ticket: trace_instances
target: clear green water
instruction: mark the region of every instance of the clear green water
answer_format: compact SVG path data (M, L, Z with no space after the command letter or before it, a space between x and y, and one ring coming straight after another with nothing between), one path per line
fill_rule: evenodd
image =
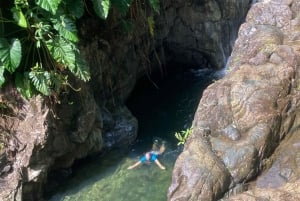
M139 120L139 131L138 138L134 144L127 148L114 150L103 156L87 160L83 163L74 167L71 176L66 179L61 179L58 186L47 196L49 201L158 201L166 201L168 188L170 184L173 166L181 148L177 146L177 140L174 136L175 132L183 130L191 126L193 116L203 91L214 78L211 71L187 71L163 81L156 80L157 88L152 84L144 80L137 88L128 102L128 106L132 112ZM127 167L136 162L142 154L151 148L153 139L157 137L167 141L167 150L159 159L164 166L166 166L166 170L161 170L154 164L143 165L133 170L127 170Z
M75 176L62 184L56 194L49 200L62 200L66 201L70 200L75 201L123 201L136 201L147 201L151 200L162 201L166 201L167 187L170 183L173 161L160 160L166 165L167 170L160 170L155 164L144 165L133 170L127 170L128 166L135 162L137 158L132 158L122 155L119 150L116 150L111 153L109 153L110 157L106 157L91 161L84 165L80 165L80 169L74 171Z

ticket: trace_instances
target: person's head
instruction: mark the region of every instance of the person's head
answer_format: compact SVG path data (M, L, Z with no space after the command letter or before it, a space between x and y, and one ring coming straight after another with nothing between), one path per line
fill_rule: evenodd
M152 150L154 151L158 151L159 150L158 146L159 147L158 141L159 140L155 139L152 146Z

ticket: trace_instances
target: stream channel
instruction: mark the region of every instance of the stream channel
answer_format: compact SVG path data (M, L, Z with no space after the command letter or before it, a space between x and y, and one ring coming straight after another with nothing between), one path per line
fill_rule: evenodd
M190 128L193 118L195 112L203 91L212 81L219 78L224 71L214 71L206 69L177 69L178 72L169 75L159 79L141 79L127 103L128 107L139 122L139 128L137 140L131 146L120 149L115 149L103 156L94 158L74 167L71 176L61 180L55 190L47 195L46 199L50 201L159 201L166 201L168 188L171 181L172 170L176 159L183 148L177 145L178 141L175 137L175 133ZM137 162L142 155L152 147L153 140L166 141L166 151L158 159L167 169L162 171L155 163L140 166L132 170L127 170L127 167Z

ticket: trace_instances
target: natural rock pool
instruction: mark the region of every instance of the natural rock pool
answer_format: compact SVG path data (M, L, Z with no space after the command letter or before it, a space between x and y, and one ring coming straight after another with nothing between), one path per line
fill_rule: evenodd
M123 148L112 150L104 156L89 159L73 168L71 176L65 179L61 178L54 192L53 191L46 196L49 201L112 201L163 201L167 200L167 192L171 181L172 169L176 159L182 148L177 146L178 141L175 137L175 133L190 127L192 122L194 113L203 91L212 81L220 76L220 72L215 72L206 69L198 70L189 69L168 77L162 81L154 80L155 85L147 79L138 84L127 104L129 108L139 121L139 133L136 142L128 148ZM157 139L166 141L167 148L164 154L158 157L160 161L166 168L166 170L160 170L154 163L147 165L143 165L132 170L127 170L127 167L138 161L139 157L151 148L154 139Z

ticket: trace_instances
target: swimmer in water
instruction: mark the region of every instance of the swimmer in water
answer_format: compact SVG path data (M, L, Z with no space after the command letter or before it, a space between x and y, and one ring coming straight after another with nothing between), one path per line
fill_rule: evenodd
M158 155L162 154L165 150L166 149L165 144L165 142L164 141L159 149L158 148L158 140L155 140L151 151L147 152L141 157L139 161L132 165L127 168L128 169L132 169L146 162L153 162L153 161L157 164L160 169L166 169L165 166L162 165L158 159L157 160Z

